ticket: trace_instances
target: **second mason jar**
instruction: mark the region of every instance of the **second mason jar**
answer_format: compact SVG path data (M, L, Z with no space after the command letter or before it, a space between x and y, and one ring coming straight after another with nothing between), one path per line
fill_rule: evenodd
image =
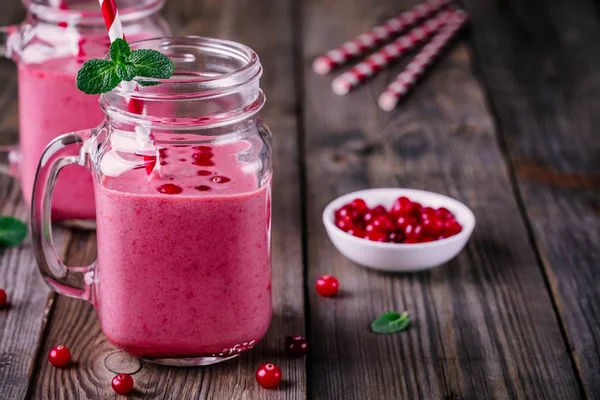
M13 173L21 182L24 199L29 205L38 161L46 145L57 136L65 132L95 127L103 120L103 114L98 105L98 96L85 95L76 88L75 83L77 72L85 61L91 58L102 58L108 51L110 43L97 0L29 0L24 2L28 10L27 20L18 27L2 28L7 42L5 55L11 57L18 64L18 70L20 145L12 149ZM92 181L87 173L76 167L71 167L63 173L58 184L60 189L52 204L53 219L91 227L95 218L95 210ZM159 14L165 0L123 0L119 2L124 29L129 40L168 36L170 32L168 26Z
M44 152L35 184L32 213L33 237L37 260L46 282L60 293L88 300L96 306L104 334L116 346L138 357L172 365L206 365L233 357L253 347L267 332L271 316L270 235L271 231L271 134L257 116L265 101L259 84L262 68L255 53L245 46L232 42L194 37L142 41L132 44L132 49L149 48L158 50L171 57L176 67L175 75L156 86L130 88L123 85L101 97L100 103L107 117L98 129L64 135L53 141ZM75 269L85 272L85 287L71 287L67 278L67 268L57 260L51 237L45 233L51 229L48 207L53 191L60 195L59 188L53 187L60 170L69 164L88 167L94 178L97 219L98 259L91 267Z

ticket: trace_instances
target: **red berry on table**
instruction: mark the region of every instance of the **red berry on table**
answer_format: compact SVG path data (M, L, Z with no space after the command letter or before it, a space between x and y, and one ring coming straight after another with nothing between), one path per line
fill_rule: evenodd
M393 227L393 223L391 219L386 215L379 215L373 220L372 224L376 229L382 231L382 232L386 232L390 231Z
M260 386L267 389L274 388L280 384L282 377L281 371L279 367L274 364L270 363L266 363L259 366L255 374L256 380Z
M304 356L308 350L308 344L305 338L301 336L289 336L285 338L285 349L288 355L297 358Z
M373 230L371 231L367 231L366 236L367 239L372 241L379 242L385 242L387 241L387 237L386 233L377 230Z
M422 225L423 233L428 236L435 238L441 235L444 230L444 222L436 216L434 218L431 215L429 219L423 220Z
M181 193L183 190L182 188L174 184L169 183L159 186L157 190L161 193L170 195L177 194Z
M355 210L362 214L368 211L368 207L366 203L363 199L358 198L354 200L350 203L350 204Z
M322 296L326 297L330 297L336 295L339 289L339 281L333 276L328 274L322 276L317 279L316 284L316 291Z
M398 217L404 215L408 215L412 212L413 204L411 200L404 196L397 198L390 211L393 216Z
M7 299L8 299L6 292L2 289L0 289L0 309L5 307L7 303Z
M71 354L69 349L63 345L58 345L50 350L48 357L48 361L56 367L63 367L67 365L71 360Z
M134 379L128 374L124 374L122 373L115 376L112 380L111 384L114 391L119 394L124 395L129 394L133 390L134 384Z

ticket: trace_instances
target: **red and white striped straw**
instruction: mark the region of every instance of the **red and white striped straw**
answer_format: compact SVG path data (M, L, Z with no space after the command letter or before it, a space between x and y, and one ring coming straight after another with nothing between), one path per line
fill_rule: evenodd
M111 42L118 38L125 39L124 31L115 0L99 0L101 10L109 36Z
M420 4L379 25L334 49L315 59L312 66L314 71L319 74L323 75L342 65L351 59L361 55L374 48L383 42L391 40L404 30L418 21L436 12L451 2L448 0L432 0Z
M448 19L454 15L455 9L441 11L438 15L412 30L407 34L395 40L353 67L348 71L335 78L332 82L332 90L339 95L345 95L351 90L375 75L393 61L399 59L409 51L423 42L436 32L446 23Z
M439 57L443 49L465 24L468 19L468 14L461 10L455 12L453 16L440 30L432 39L415 57L378 98L378 103L381 108L386 111L390 111L395 108L400 100L415 84L418 78L425 73L428 68L437 57Z

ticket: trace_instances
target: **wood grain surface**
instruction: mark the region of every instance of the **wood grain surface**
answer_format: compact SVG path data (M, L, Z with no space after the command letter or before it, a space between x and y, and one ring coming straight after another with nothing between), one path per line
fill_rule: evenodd
M482 2L473 0L466 2L473 16L473 42L479 56L481 72L499 121L502 143L508 154L521 199L533 230L534 240L567 335L587 396L593 399L600 398L600 225L600 138L598 132L600 121L600 68L600 54L598 50L600 34L599 4L588 1L534 1Z
M310 304L309 337L313 347L309 369L309 394L316 399L512 399L578 399L582 395L546 285L518 208L496 136L493 120L481 89L472 72L473 55L462 39L394 113L385 113L377 109L375 99L399 68L388 71L345 98L336 97L329 88L330 78L317 77L310 69L310 61L323 51L416 3L407 1L312 1L306 2L303 28L304 50L306 162L309 284L323 273L331 272L339 278L344 292L340 298L326 300L309 291ZM457 259L442 268L418 274L396 275L373 272L347 262L328 242L319 217L325 204L337 196L356 189L399 186L443 192L467 203L474 211L478 220L473 239ZM408 311L415 322L410 330L397 335L379 336L370 332L368 323L380 314L391 310Z
M316 76L310 69L312 58L415 4L419 0L304 0L181 0L168 2L164 13L176 34L197 34L245 42L259 53L265 72L261 85L267 94L267 105L261 114L273 132L275 175L273 199L273 321L266 338L252 351L226 363L204 368L169 368L142 362L115 349L102 334L94 309L87 303L50 294L36 270L30 241L16 248L0 251L0 287L7 289L12 305L0 312L0 399L117 399L109 384L116 372L132 373L136 383L133 399L324 399L328 400L465 399L600 399L600 301L600 141L596 132L598 113L600 6L590 0L463 0L471 16L471 26L395 111L387 114L376 107L377 96L409 60L401 61L343 99L330 91L331 77ZM371 187L409 187L445 193L468 204L478 217L476 230L466 249L448 265L424 273L390 274L367 270L346 260L332 247L320 222L324 206L340 194ZM0 145L14 143L18 130L15 64L0 60ZM95 234L57 227L54 232L69 265L83 265L95 259ZM393 335L375 335L368 324L381 313L408 310L414 323L407 331ZM28 219L28 208L22 203L18 183L0 174L0 213ZM278 390L261 390L253 379L256 367L267 360L279 364L285 380ZM306 334L311 348L307 358L292 361L283 354L283 339L290 334ZM323 273L334 273L343 286L339 297L327 299L315 294L314 281ZM51 367L46 358L50 348L61 343L70 346L75 362L64 370ZM24 9L17 0L6 0L0 7L0 25L22 21Z

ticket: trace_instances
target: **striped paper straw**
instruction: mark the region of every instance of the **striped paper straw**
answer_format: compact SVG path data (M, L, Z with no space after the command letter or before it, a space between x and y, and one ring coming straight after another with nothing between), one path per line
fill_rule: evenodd
M378 103L381 108L386 111L390 111L395 108L402 97L412 88L419 77L424 74L435 59L440 56L443 49L465 24L468 19L467 13L463 11L456 11L451 19L440 30L432 39L416 56L378 98Z
M433 0L431 1L422 3L379 25L334 49L315 59L313 63L313 70L317 73L323 75L342 65L351 59L366 53L369 49L373 49L383 42L390 40L419 20L438 11L443 7L450 3L450 0Z
M391 62L400 58L412 49L423 42L440 29L454 13L456 9L442 11L436 16L410 31L409 33L395 40L353 67L348 71L335 78L332 82L332 88L335 93L339 95L345 95L351 90L370 78L391 63Z
M116 0L99 0L101 10L109 36L111 42L118 38L125 39L124 31L122 24L115 1Z

